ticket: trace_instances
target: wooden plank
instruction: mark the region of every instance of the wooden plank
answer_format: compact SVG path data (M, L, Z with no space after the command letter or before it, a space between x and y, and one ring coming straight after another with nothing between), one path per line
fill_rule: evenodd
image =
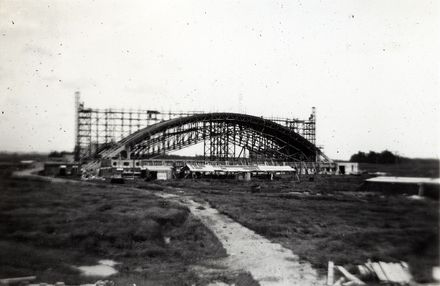
M386 266L381 267L384 268L386 268L387 273L386 273L389 278L394 282L400 283L405 282L405 276L403 272L402 273L402 268L394 263L386 263Z
M369 259L368 262L364 264L373 275L375 275L375 272L372 266L372 263Z
M388 281L387 277L386 276L383 272L379 264L380 263L371 263L371 265L376 275L380 281L384 281L384 282Z
M379 266L380 265L382 270L386 276L389 281L394 282L399 282L403 280L401 276L401 272L396 269L391 263L379 262Z
M344 277L342 277L338 279L333 285L334 286L342 286L342 283L347 279Z
M10 278L0 279L0 284L3 284L8 285L14 283L14 284L22 282L32 281L36 279L36 276L27 276L25 277L20 277Z
M361 280L352 274L348 272L345 268L341 266L337 266L338 270L348 279L355 282L360 285L365 285L365 283Z
M402 269L407 277L409 278L406 278L410 281L414 280L413 279L413 278L410 272L409 265L405 262L401 261L400 263L402 267Z
M410 273L408 268L404 268L400 263L393 263L393 266L396 272L398 273L402 280L401 282L406 283L408 283L412 281L412 277Z
M365 276L368 275L368 270L365 266L359 265L357 265L358 270L361 276Z
M334 265L333 261L329 261L328 264L328 272L327 281L327 285L333 285L334 283Z
M395 263L395 267L401 274L405 282L409 282L413 280L413 278L409 270L409 268L407 264L406 263L406 267L400 263Z
M409 266L406 262L402 261L400 263L404 268L409 269Z
M435 266L435 268L434 266L432 270L433 274L434 275L432 275L435 281L440 281L440 268L439 266Z
M353 286L358 285L356 282L352 281L347 281L349 282L342 283L342 286Z
M364 265L357 265L358 270L361 276L368 277L372 276L374 273L374 271L370 270L371 269Z

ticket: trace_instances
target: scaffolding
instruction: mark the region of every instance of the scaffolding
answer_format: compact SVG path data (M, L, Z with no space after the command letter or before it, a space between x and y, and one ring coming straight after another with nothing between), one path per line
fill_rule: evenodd
M87 108L81 100L79 92L75 92L76 129L75 148L75 160L80 161L97 158L100 152L115 145L119 141L131 134L154 124L176 118L205 113L196 111L184 112L150 110L132 109L128 110L120 109L101 109ZM245 158L260 159L262 155L248 150L256 147L244 148L244 141L263 146L271 147L272 142L266 138L260 138L257 134L240 129L240 126L224 123L204 123L211 126L197 126L198 132L188 132L188 130L181 130L177 126L172 137L175 141L169 141L165 144L177 144L176 149L185 147L195 143L203 141L204 157L209 160L235 158ZM306 120L302 120L294 118L266 118L292 130L306 139L313 144L316 145L316 111L313 106L311 116ZM161 138L152 138L151 143L148 150L164 154L167 149ZM163 137L170 134L162 134Z

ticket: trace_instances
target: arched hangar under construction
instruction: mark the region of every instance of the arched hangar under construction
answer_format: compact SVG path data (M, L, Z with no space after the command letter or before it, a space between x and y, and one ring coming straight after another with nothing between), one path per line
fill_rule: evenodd
M142 173L143 169L149 170L156 169L160 166L184 167L188 165L201 167L200 172L208 172L206 166L222 166L221 170L228 172L228 166L235 166L235 170L241 170L238 166L286 166L280 170L314 173L332 169L332 162L315 144L315 113L314 109L308 120L277 118L265 118L246 114L232 113L175 112L137 111L86 109L77 97L77 114L76 159L82 163L85 170L114 169L127 173ZM197 144L203 149L203 154L192 158L170 157L169 153Z

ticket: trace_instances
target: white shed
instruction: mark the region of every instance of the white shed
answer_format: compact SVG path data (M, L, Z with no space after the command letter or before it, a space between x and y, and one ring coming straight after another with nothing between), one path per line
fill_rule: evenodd
M155 172L156 176L156 179L159 180L167 180L172 178L172 166L164 165L157 165L153 166L143 166L147 171L154 174Z
M359 163L355 162L336 162L336 174L339 175L355 175L359 174Z

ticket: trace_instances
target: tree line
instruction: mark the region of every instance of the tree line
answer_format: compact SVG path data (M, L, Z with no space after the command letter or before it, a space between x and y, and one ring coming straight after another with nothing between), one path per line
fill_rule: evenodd
M367 163L388 164L392 164L404 162L409 160L409 158L403 157L397 155L392 153L391 151L386 150L379 153L372 151L371 151L367 153L359 151L359 152L351 156L350 161L351 162Z

